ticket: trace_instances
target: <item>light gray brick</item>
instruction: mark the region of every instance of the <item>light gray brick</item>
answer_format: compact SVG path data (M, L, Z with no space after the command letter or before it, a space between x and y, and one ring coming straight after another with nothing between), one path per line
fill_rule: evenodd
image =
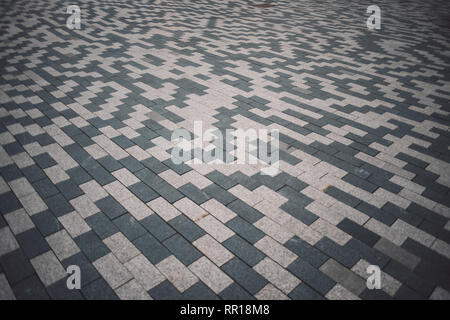
M297 259L297 255L292 252L271 238L266 236L255 243L255 247L262 251L264 253L282 266L286 268L292 262Z
M16 300L16 298L4 274L2 274L4 273L0 274L0 301L3 300Z
M374 248L385 254L395 260L399 262L412 270L417 266L420 261L420 258L414 255L408 251L396 245L385 238L381 238L374 246Z
M155 265L159 270L181 293L188 289L193 285L198 282L198 278L185 266L176 258L172 255Z
M74 241L69 235L66 230L61 230L45 238L48 243L59 260L61 261L72 256L80 251L80 250Z
M141 284L143 288L147 291L158 285L166 279L163 275L144 255L140 254L126 263L125 262L125 266L130 272L137 281Z
M328 259L320 268L321 271L335 281L340 284L351 292L356 295L360 295L366 287L366 281L365 281L353 272L332 259Z
M4 217L13 233L16 235L23 232L28 230L34 228L34 224L29 216L24 209L19 209L15 211L7 214Z
M207 257L213 262L220 267L221 266L233 258L235 256L231 252L209 235L207 234L193 242L193 245Z
M125 263L140 254L139 250L120 232L118 232L103 240L105 244L117 258L121 263Z
M119 261L111 252L93 262L94 267L95 267L109 285L114 289L115 289L132 279L132 275L130 273Z
M82 195L69 201L70 203L73 207L81 216L81 217L86 218L100 212L99 208L97 207L87 195Z
M52 182L54 184L56 184L66 180L70 179L70 177L60 166L56 165L45 169L43 170Z
M47 252L38 256L34 258L30 261L39 277L45 286L49 286L54 283L66 277L67 273L55 255L52 251L47 251Z

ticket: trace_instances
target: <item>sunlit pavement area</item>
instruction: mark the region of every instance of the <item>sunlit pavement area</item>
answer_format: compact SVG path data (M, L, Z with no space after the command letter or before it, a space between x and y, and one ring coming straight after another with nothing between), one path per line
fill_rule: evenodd
M264 1L111 1L1 1L0 34L0 299L450 299L450 167L449 163L450 31L448 21L450 1L405 1L283 0L260 6ZM259 164L174 163L172 152L178 141L171 140L174 129L187 129L198 142L193 122L201 122L203 132L211 128L218 134L230 129L266 129L279 131L279 171L272 175L263 175ZM381 10L381 29L367 29L368 5L378 5ZM80 267L81 289L68 289L68 266ZM79 5L82 29L70 29L68 5ZM380 267L380 288L369 289L366 279L374 274L368 266ZM275 143L272 136L249 141L254 145ZM207 150L208 141L202 141L191 150Z

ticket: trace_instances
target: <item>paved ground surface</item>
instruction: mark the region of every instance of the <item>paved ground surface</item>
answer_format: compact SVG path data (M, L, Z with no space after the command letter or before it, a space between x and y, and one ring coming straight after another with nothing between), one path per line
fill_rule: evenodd
M277 6L263 9L245 1L76 1L81 8L81 31L66 28L68 1L2 1L0 37L0 298L171 299L304 299L449 298L450 282L449 139L450 55L448 1L403 1L398 3L354 1L276 1ZM171 133L177 128L193 129L193 122L202 120L204 128L280 129L280 172L274 176L261 175L258 165L206 164L173 164ZM377 3L382 9L381 30L368 31L366 7ZM378 265L382 270L380 291L366 289L367 265ZM80 266L82 290L66 289L67 266Z

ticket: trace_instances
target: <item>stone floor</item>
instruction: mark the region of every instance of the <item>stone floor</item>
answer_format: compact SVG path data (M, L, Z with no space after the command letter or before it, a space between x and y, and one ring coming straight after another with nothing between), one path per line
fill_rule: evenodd
M224 0L169 1L81 0L69 2L81 7L81 30L66 27L68 1L21 0L0 2L0 298L36 299L393 299L450 299L450 158L449 145L450 50L449 1L411 1L281 0L266 8L256 6L264 1ZM179 127L193 133L195 120L218 134L230 129L279 129L279 173L263 175L259 164L174 163L172 153L177 145L171 134ZM369 30L366 25L368 5L381 7L381 30ZM367 289L368 265L381 268L381 289ZM81 289L68 290L68 267L74 265L81 269ZM272 135L248 141L258 148L276 144ZM196 150L207 150L202 140Z

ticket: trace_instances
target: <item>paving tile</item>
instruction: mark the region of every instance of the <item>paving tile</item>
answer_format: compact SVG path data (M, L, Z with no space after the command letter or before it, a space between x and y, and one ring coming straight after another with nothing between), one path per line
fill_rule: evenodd
M271 238L266 236L254 244L254 246L285 268L290 264L297 259L297 255L292 252Z
M60 217L64 215L73 211L75 211L73 207L66 199L62 194L59 193L51 197L45 199L45 202L48 207L51 211L56 217Z
M327 238L323 238L317 243L316 243L315 247L326 254L342 264L347 267L350 268L357 262L359 258L356 250L346 250L344 246L340 246L331 240Z
M118 170L111 173L116 177L117 181L118 180L125 186L127 187L136 183L140 180L129 171L125 168L122 168Z
M205 231L193 222L190 219L183 215L178 215L178 216L169 221L169 224L178 232L185 238L189 241L192 242L205 235L206 233Z
M364 300L393 300L393 298L382 290L370 290L366 288L361 294L359 297Z
M326 295L325 297L330 300L360 300L360 298L355 295L339 284L338 284L332 288Z
M172 255L171 255L156 265L159 270L175 287L181 293L185 291L197 282L198 282L198 278L185 266L177 259Z
M18 199L17 198L13 193L14 192L7 192L0 195L0 200L2 204L0 211L4 214L20 209L22 206Z
M252 244L256 243L258 241L262 238L264 237L264 233L259 230L252 225L248 223L244 220L239 217L236 217L226 223L227 228L228 227L237 234L248 241Z
M118 229L115 224L113 224L109 218L105 215L103 213L99 212L86 218L85 221L93 231L97 234L100 239L104 239L114 234L118 231Z
M217 294L221 292L234 281L208 259L206 257L202 257L190 265L189 268L195 275Z
M31 259L45 252L50 249L47 243L40 233L34 228L24 232L16 236L17 242L21 248L24 252L27 257Z
M256 299L261 300L290 300L289 297L288 297L279 290L276 287L269 283L255 295Z
M90 261L94 261L102 257L110 252L110 251L96 235L93 231L89 231L82 234L74 239L75 242L81 250L86 256Z
M144 183L140 181L128 187L128 189L142 201L145 203L147 203L159 197L158 193L157 193L152 189L149 187Z
M412 270L415 268L420 261L420 258L414 255L400 247L397 246L388 240L383 238L381 238L374 246L375 250L376 249L406 266Z
M370 42L370 63L362 59L368 48L348 40L348 33L329 33L361 22L360 8L336 1L311 5L308 1L298 2L298 11L279 5L263 12L265 19L251 20L255 32L239 34L234 30L248 30L247 19L228 19L237 12L249 11L248 3L208 0L222 16L219 20L198 2L163 4L150 8L154 16L167 16L168 10L173 19L151 19L152 29L164 30L164 34L151 37L134 29L136 22L143 30L150 26L145 4L127 9L133 20L110 25L115 31L104 39L84 28L75 31L84 41L78 42L63 33L50 34L46 23L25 26L19 16L26 16L32 20L45 10L44 22L58 20L58 4L37 0L32 6L12 7L8 12L0 52L14 52L14 59L6 59L0 66L0 277L3 273L14 297L23 298L80 299L256 299L423 299L443 297L450 288L449 160L447 60L440 56L449 49L433 3L422 2L414 13L431 18L414 20L418 28L434 32L418 34L404 23L411 20L411 12L393 2L384 4L383 11L398 12L406 19L390 21L391 28L366 33L364 28L351 29L352 36ZM185 274L189 265L208 271L192 279L157 277L154 283L145 278L145 270L113 288L91 264L114 256L121 265L142 256L150 278L155 265L174 258ZM47 286L32 272L30 260L52 251L65 267L70 263L82 265L82 291L68 291L62 278ZM362 287L360 279L366 279L365 268L373 263L382 269L384 287L375 291ZM114 4L92 0L98 10L89 25L99 30ZM172 155L181 144L171 138L177 129L187 129L182 155L196 157L176 164ZM245 164L233 164L240 144L236 136L241 128L245 133L245 153L250 154ZM218 267L233 281L225 288L212 280ZM74 74L73 59L89 62L90 69ZM402 72L391 73L393 65L413 59L416 63L403 65ZM195 41L187 41L178 34L181 24L186 34L195 34ZM302 283L294 284L280 276L290 272ZM450 5L440 0L439 13L448 13ZM312 46L309 26L319 23L323 28L315 29ZM272 176L261 170L274 159ZM349 14L329 20L329 16L344 10ZM434 45L414 50L423 41ZM284 28L299 31L285 37ZM271 282L251 268L258 267ZM234 50L224 50L224 40ZM163 48L169 38L171 51ZM303 70L293 73L293 64ZM215 155L214 163L204 157ZM264 46L263 54L253 50ZM33 45L41 44L37 54Z
M66 199L70 200L80 196L84 194L84 193L80 187L70 180L66 180L55 185L62 194L63 194Z
M47 252L35 257L31 259L31 263L36 271L39 277L45 286L49 286L58 281L68 276L66 272L52 251L47 251Z
M67 231L73 238L81 235L85 233L90 231L91 229L89 226L83 219L76 211L75 211L58 218L58 219Z
M242 218L251 223L254 223L264 216L261 213L244 202L238 199L227 205L228 208L230 209Z
M153 214L149 216L140 221L140 224L155 237L160 241L163 241L170 237L176 233L174 229L170 227L171 226L167 223L156 214Z
M322 300L325 298L305 284L301 282L301 284L291 291L289 295L292 299L297 300Z
M11 188L16 195L19 198L27 195L34 192L35 191L33 187L28 181L26 178L22 177L21 178L10 181L9 184Z
M219 242L222 242L226 240L234 235L234 232L221 222L215 218L211 215L207 215L207 216L196 220L197 224Z
M211 289L201 282L198 282L188 289L183 293L183 299L188 300L219 300L218 296L214 293Z
M401 283L383 271L381 271L381 287L382 291L386 293L389 297L393 297L401 285ZM367 272L367 268L369 267L370 263L362 259L351 269L354 272L364 279L366 279L370 276ZM365 295L369 296L378 297L372 294L365 293ZM361 298L364 294L364 291L360 296ZM369 291L374 291L373 289Z
M113 289L115 289L132 279L132 275L129 272L112 253L111 253L104 256L93 262L93 265L109 285Z
M102 240L105 244L122 264L128 261L141 253L122 233L118 232Z
M160 284L149 291L149 293L151 297L157 300L182 300L183 298L182 294L173 285L167 280Z
M37 193L32 193L20 199L20 201L23 207L29 213L27 214L33 215L37 213L41 212L47 209L48 209L48 207Z
M370 246L372 246L381 238L378 235L350 220L346 218L340 222L337 226L339 228L354 237L365 243Z
M73 240L65 230L60 231L55 233L45 238L51 248L59 260L61 261L81 251L80 250Z
M168 221L174 218L180 214L180 213L177 208L176 208L168 202L164 199L164 198L160 197L158 198L153 200L148 203L149 206L152 210L166 221Z
M126 213L126 209L118 202L113 198L110 196L107 197L102 199L95 202L95 205L106 215L111 219L114 219L121 216Z
M298 259L286 268L293 274L316 291L323 295L324 295L334 286L335 282L327 276L306 262L305 262L300 259Z
M91 180L89 181L81 184L80 187L87 196L94 202L96 202L108 196L108 194L104 189L103 187L98 184L95 180Z
M209 235L206 235L193 242L193 245L201 252L219 267L228 261L233 258L233 254L222 245Z
M254 295L259 291L267 284L267 280L265 279L255 271L249 267L238 258L234 258L228 262L221 267L222 270L236 282L240 285L251 294Z
M47 287L47 290L52 300L84 300L84 298L80 292L79 290L73 289L68 289L66 279L62 279Z
M59 192L58 190L51 181L47 178L46 178L44 179L43 179L33 183L33 187L42 198L47 198L57 194Z
M5 255L1 256L0 260L0 264L9 282L13 285L22 280L30 276L35 272L27 257L23 253L20 249L19 250L15 250Z
M12 232L16 235L33 228L35 227L34 224L27 213L22 209L20 209L13 212L4 215L4 217L8 224Z
M81 288L84 288L95 280L100 278L100 274L98 272L91 263L82 252L80 252L74 255L73 255L66 259L61 261L61 263L66 270L69 266L74 265L78 266L80 268L81 278Z
M193 246L181 236L176 234L163 242L164 246L165 246L185 265L189 265L201 257L203 255Z
M16 300L15 296L10 286L9 285L7 280L4 274L0 274L0 300Z
M266 217L264 217L254 223L255 228L256 227L277 241L282 244L284 244L290 239L294 236L294 234L284 229L283 227L272 220Z
M431 296L430 297L431 300L449 300L450 298L450 292L440 287L437 287L433 292Z
M148 293L142 287L137 281L133 279L115 290L116 293L121 300L152 300Z
M327 256L313 246L310 245L305 241L295 236L286 243L285 242L285 246L291 251L296 254L302 259L306 261L311 265L318 268L329 258Z
M251 266L255 265L266 256L259 250L248 242L243 239L237 235L235 235L221 244L235 255Z
M125 266L128 270L138 282L146 291L150 290L161 283L165 281L166 278L160 272L144 255L140 254L132 259L125 263Z
M406 267L392 259L383 270L385 272L402 283L402 287L396 292L394 298L396 298L400 295L408 291L403 287L406 286L413 290L419 295L425 298L430 296L434 288L432 284L424 279L418 276ZM404 292L398 292L403 288Z
M268 280L272 284L274 285L285 294L289 294L293 289L299 285L301 281L297 278L287 271L281 266L269 258L265 258L252 268Z
M249 293L236 283L234 282L225 289L220 293L220 297L225 300L254 300L253 296L249 294Z
M106 281L101 278L96 280L82 289L82 292L85 297L90 300L116 300L119 298L116 294L111 288Z
M330 259L320 267L320 271L327 275L332 279L351 292L357 296L359 296L366 287L366 282L351 271L338 263L334 259Z
M232 219L236 216L236 214L224 205L214 199L210 199L202 204L201 207L206 210L212 215L220 221L224 223L225 223Z
M113 220L113 222L122 233L131 241L132 241L146 234L147 232L137 220L129 214L127 213Z
M23 280L17 284L12 287L14 294L18 300L48 300L49 298L44 286L37 276L33 274L33 276L27 278Z
M87 195L82 195L80 196L69 201L69 202L75 209L84 219L94 214L99 212L99 210L92 201Z
M133 243L136 247L151 263L156 264L170 256L170 251L164 246L155 238L148 233L134 240Z
M120 201L123 206L133 217L139 221L153 214L153 211L140 200L136 197L132 195L132 196L124 201Z

